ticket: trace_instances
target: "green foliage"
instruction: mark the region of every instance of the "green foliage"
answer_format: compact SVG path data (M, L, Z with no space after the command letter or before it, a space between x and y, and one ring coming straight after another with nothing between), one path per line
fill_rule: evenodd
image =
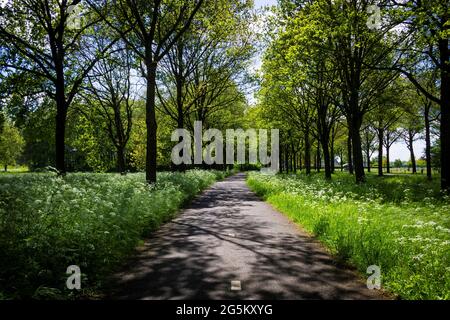
M394 167L397 168L401 168L403 167L403 163L401 159L396 159L394 162Z
M109 174L70 174L63 178L48 174L0 175L0 290L6 297L17 298L45 298L66 297L73 295L65 288L66 270L69 265L77 265L81 268L83 281L81 295L85 295L99 287L107 276L120 265L138 243L140 239L174 216L176 212L183 204L215 181L224 177L225 173L217 171L200 171L195 170L184 173L160 173L157 185L148 185L143 174L135 174L124 176Z
M55 144L54 134L55 126L54 117L55 119L55 107L51 100L47 99L41 104L41 106L33 111L27 112L23 120L23 135L25 140L24 157L24 161L29 165L30 169L34 170L39 168L43 168L47 166L54 166Z
M21 154L23 150L24 142L23 138L18 129L12 125L10 123L6 122L3 127L2 131L0 133L0 164L3 164L5 167L9 165L15 165L18 158Z
M79 171L89 169L95 172L107 172L115 167L114 157L115 153L115 149L110 140L104 127L102 119L97 115L97 119L93 120L94 116L93 114L89 120L84 114L79 115L73 115L71 118L73 125L68 125L67 136L67 142L68 148L71 152L66 153L68 160L68 167L74 171ZM87 111L94 114L93 107L92 105Z
M247 181L252 189L307 230L315 234L339 259L355 265L361 273L365 273L368 266L377 265L381 267L383 287L406 299L450 299L450 218L448 214L450 207L448 197L440 195L437 183L427 182L424 177L400 176L381 178L369 175L367 184L355 186L348 175L337 175L334 182L327 181L321 176L270 176L251 172Z
M431 150L432 158L432 164L433 168L435 168L439 169L441 166L441 149L440 142L439 140L432 146Z

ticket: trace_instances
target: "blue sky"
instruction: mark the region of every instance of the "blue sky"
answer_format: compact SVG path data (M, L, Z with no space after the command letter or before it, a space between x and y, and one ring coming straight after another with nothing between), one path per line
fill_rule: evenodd
M255 7L257 8L269 5L275 5L277 4L277 0L254 0Z

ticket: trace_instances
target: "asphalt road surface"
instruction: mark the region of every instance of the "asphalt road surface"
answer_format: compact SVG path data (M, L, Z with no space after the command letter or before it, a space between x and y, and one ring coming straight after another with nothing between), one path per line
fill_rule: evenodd
M122 271L114 276L111 294L113 299L384 299L378 292L367 289L364 279L359 278L355 273L337 265L334 260L318 243L285 217L259 198L246 186L244 174L238 174L214 185L201 195L173 221L163 226L148 239L144 245Z

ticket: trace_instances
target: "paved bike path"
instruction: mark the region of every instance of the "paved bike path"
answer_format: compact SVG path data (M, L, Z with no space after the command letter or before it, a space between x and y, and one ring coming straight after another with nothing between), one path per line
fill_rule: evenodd
M148 239L145 244L122 272L115 274L112 299L378 299L383 298L378 292L368 290L365 284L354 272L338 267L334 260L318 243L285 217L259 198L246 186L244 174L239 174L215 184L201 195L173 221L163 226Z

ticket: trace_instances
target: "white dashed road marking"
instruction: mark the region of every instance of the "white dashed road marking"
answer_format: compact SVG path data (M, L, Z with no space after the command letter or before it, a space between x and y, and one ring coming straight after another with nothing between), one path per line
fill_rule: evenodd
M231 281L231 290L234 291L240 291L242 290L241 285L241 281Z

